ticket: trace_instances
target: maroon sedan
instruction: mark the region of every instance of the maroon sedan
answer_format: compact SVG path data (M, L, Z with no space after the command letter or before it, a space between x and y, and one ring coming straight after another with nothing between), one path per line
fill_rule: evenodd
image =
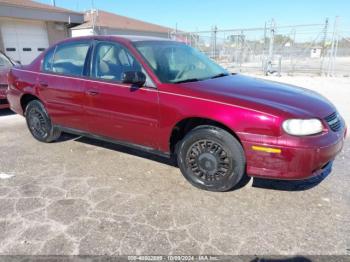
M332 161L342 148L346 130L345 123L335 108L327 99L307 89L261 80L240 75L232 75L198 51L182 43L163 39L136 37L95 36L70 39L54 45L28 66L14 68L9 75L8 99L12 110L25 116L29 130L36 139L43 142L54 142L63 131L114 142L171 157L176 157L181 171L188 181L199 188L215 191L225 191L235 187L245 174L265 178L297 180L314 176L325 170L330 170Z
M7 79L7 75L10 70L10 69L14 64L14 62L4 54L1 51L0 54L0 109L8 108L9 106L6 97L6 92L8 85Z

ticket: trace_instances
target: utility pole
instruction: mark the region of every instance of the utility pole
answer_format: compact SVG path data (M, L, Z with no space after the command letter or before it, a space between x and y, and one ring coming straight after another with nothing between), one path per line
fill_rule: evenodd
M273 55L274 44L275 28L275 23L274 19L271 20L270 29L270 37L269 48L269 52L267 64L266 69L267 67L267 72L265 72L266 74L272 69Z
M213 27L213 31L212 38L213 36L212 43L212 55L213 59L216 59L217 45L217 33L218 29L217 26L215 26Z
M266 73L266 64L267 66L266 60L267 60L265 56L266 46L267 29L267 24L265 20L264 31L263 47L262 54L262 69L265 75Z
M322 56L320 72L322 76L323 75L325 74L324 69L324 65L326 54L326 45L328 29L329 24L329 20L330 19L326 18L323 31L322 49L321 54Z
M339 22L339 18L337 15L335 23L335 43L333 57L332 70L332 74L334 77L335 73L335 70L337 54L338 50L339 39L338 28Z
M239 37L240 43L240 53L239 60L240 58L239 65L239 70L241 73L242 67L242 65L244 57L245 40L244 32L242 29L240 33L240 39Z
M51 0L53 6L56 6L55 0Z
M97 11L95 9L91 9L91 13L92 25L92 30L94 36L96 34L95 30L96 20Z
M335 55L335 46L337 45L336 43L337 31L338 17L339 19L338 15L335 19L334 23L332 36L331 49L329 56L329 61L327 71L327 76L333 76Z
M294 28L293 27L292 32L293 37L292 42L290 46L290 55L291 69L292 75L294 75L295 67L295 62L293 58L294 58L295 52L296 33L296 28Z

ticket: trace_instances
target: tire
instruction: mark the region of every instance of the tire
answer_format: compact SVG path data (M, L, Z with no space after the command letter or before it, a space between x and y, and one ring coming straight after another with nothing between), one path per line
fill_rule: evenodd
M34 138L41 142L49 143L57 140L61 136L61 131L56 127L54 127L48 114L43 104L38 100L34 100L29 102L25 110L25 116L28 128Z
M244 175L246 163L244 151L238 140L228 132L220 128L213 126L199 126L190 131L179 143L177 149L177 159L179 168L186 179L193 185L201 189L211 191L222 192L227 191L233 188L240 182Z

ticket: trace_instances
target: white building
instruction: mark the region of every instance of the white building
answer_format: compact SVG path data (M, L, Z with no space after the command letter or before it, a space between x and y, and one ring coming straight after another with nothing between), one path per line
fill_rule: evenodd
M320 58L322 53L322 47L318 46L314 46L316 47L312 47L310 53L310 57L313 58Z
M84 19L83 13L79 13L69 10L39 3L28 0L0 0L0 50L4 51L11 58L24 64L28 64L39 54L48 47L55 42L66 38L70 35L69 28L77 25L83 23Z
M0 0L0 51L2 51L11 58L24 64L28 64L49 46L56 42L71 36L79 36L96 34L99 35L113 34L130 35L139 35L163 37L168 37L172 29L162 26L107 12L101 10L89 11L85 13L81 13L29 0Z

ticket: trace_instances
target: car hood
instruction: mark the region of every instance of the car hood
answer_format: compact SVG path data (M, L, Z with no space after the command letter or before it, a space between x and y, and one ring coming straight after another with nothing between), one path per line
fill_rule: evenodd
M313 91L303 88L271 81L249 77L237 74L203 81L187 83L182 85L196 92L202 93L206 98L218 100L222 102L228 103L270 113L276 113L276 110L284 112L293 117L315 117L324 118L336 110L330 101Z

